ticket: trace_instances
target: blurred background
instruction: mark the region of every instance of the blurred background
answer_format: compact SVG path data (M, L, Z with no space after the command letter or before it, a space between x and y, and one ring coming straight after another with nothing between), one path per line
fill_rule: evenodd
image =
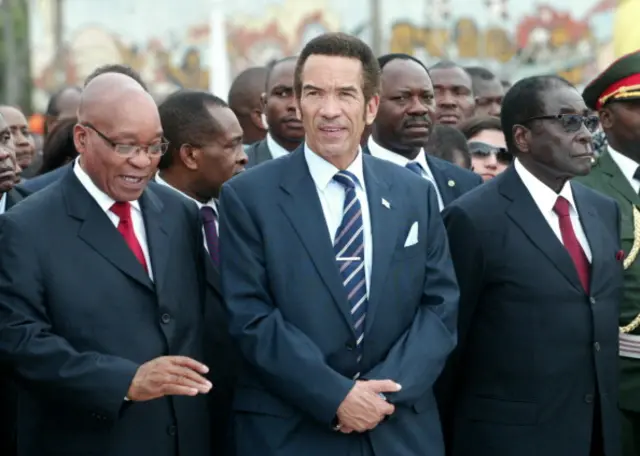
M557 73L580 87L618 56L640 47L640 0L555 0L551 2L515 0L102 0L0 0L2 15L0 39L1 92L4 103L18 105L27 114L36 114L43 111L51 94L64 85L78 85L96 66L106 63L126 63L140 72L156 97L160 98L180 87L209 89L224 97L232 78L246 67L265 64L278 57L296 54L310 38L327 31L342 31L361 36L378 53L403 52L412 54L429 64L449 57L464 65L481 64L511 82L525 76L543 73Z

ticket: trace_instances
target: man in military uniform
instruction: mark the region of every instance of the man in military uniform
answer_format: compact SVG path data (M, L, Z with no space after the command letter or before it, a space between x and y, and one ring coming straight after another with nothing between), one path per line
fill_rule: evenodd
M578 179L583 183L616 199L619 204L621 215L621 244L624 251L623 265L625 270L625 294L620 309L620 358L621 364L620 407L622 412L623 456L640 456L640 261L637 257L640 250L640 135L640 51L619 58L585 88L583 96L588 107L598 111L602 128L606 136L607 146L597 159L590 174Z

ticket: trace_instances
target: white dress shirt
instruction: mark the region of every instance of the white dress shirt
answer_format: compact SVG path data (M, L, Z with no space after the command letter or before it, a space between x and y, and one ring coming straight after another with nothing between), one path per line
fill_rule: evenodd
M436 181L426 159L426 154L423 148L414 160L410 160L401 155L384 148L375 142L371 136L368 138L368 147L372 156L391 162L403 167L412 161L419 164L423 170L422 175L423 178L431 182L436 192L440 211L442 211L444 207L444 203Z
M218 212L216 203L214 199L211 199L208 203L204 204L179 190L174 187L161 178L160 173L157 173L155 179L156 183L167 187L175 191L181 195L189 200L194 202L197 206L199 210L203 207L207 206L212 208L215 214L215 225L216 231L219 235L219 229ZM206 234L203 227L202 229L204 240L205 249L208 251L208 247L206 239Z
M631 186L636 194L638 194L640 190L640 182L634 176L639 166L638 163L617 151L610 146L608 146L608 151L611 157Z
M340 170L330 163L312 151L305 142L304 153L308 167L319 197L332 244L342 221L346 193L344 187L332 179ZM370 280L372 265L372 235L370 213L364 178L362 153L360 149L355 159L346 170L356 176L360 185L356 185L355 191L361 207L363 226L365 274L368 295L370 288Z
M116 201L98 188L86 172L85 172L77 159L74 165L74 173L81 183L117 229L120 218L110 210L113 205ZM152 269L144 221L139 202L136 200L130 202L131 206L131 215L134 232L143 252L147 266L149 277L153 280Z
M267 133L266 138L268 148L271 155L273 159L280 158L289 155L290 152L279 144L273 138L270 133Z
M583 228L577 210L570 183L568 180L558 194L542 182L523 166L516 157L514 164L515 169L540 211L560 242L564 245L560 229L559 218L553 208L559 196L564 197L569 203L569 209L571 222L577 239L585 254L589 262L592 263L592 254Z
M7 196L5 192L0 198L0 214L2 214L6 212L6 208Z

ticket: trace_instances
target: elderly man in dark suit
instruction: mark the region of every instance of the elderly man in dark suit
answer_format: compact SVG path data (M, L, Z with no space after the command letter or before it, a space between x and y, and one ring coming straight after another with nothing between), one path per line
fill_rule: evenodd
M223 293L230 316L231 333L239 343L246 362L235 396L237 450L239 456L401 455L406 456L443 455L443 442L432 387L455 343L455 321L458 291L435 193L429 183L403 168L362 154L359 144L364 125L373 121L378 105L379 66L369 47L355 37L340 34L325 34L309 42L299 57L295 88L308 142L290 155L253 168L225 184L221 196L221 248Z
M449 451L452 456L490 455L495 456L619 456L621 448L618 403L618 310L622 295L622 266L619 236L619 208L615 201L570 179L590 172L593 151L590 134L598 127L598 117L590 115L580 94L566 81L553 75L523 79L512 87L504 99L501 118L508 149L515 157L514 165L495 178L451 204L443 213L460 288L459 345L443 377L442 410L448 418Z
M202 321L205 291L203 238L196 207L169 189L147 186L166 147L156 104L135 80L120 74L104 74L91 81L83 93L73 140L80 156L63 179L25 200L0 218L0 359L13 369L20 388L18 409L17 442L19 456L64 456L92 454L107 456L136 456L147 453L156 456L210 456L207 404L204 395L212 386L202 375L209 371L203 364Z

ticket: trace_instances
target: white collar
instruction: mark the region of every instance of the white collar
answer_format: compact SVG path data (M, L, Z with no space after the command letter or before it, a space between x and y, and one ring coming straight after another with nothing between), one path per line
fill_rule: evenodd
M332 181L334 177L340 170L332 164L311 150L305 141L304 148L304 154L310 174L318 189L324 191ZM364 182L363 161L361 148L359 146L357 156L346 170L356 176L359 181L361 189L364 189Z
M404 167L409 163L414 162L420 165L429 179L433 181L434 179L427 161L424 149L422 148L414 160L410 160L403 156L387 149L383 147L373 140L372 136L370 136L367 144L371 155L377 158L394 163L395 164Z
M217 206L214 199L212 199L205 204L202 203L176 188L161 178L160 173L161 172L157 172L155 177L155 181L159 184L167 187L173 190L184 197L192 201L197 205L198 209L200 209L205 206L211 207L218 216Z
M614 149L609 145L608 147L608 151L611 157L622 173L628 181L633 187L633 183L635 179L635 174L638 169L639 165L635 161L619 152Z
M102 209L104 212L108 212L116 201L100 189L97 186L79 163L81 157L78 157L75 162L73 170L77 178ZM138 211L141 212L140 205L138 200L130 201L131 206Z
M7 206L7 194L5 193L4 192L0 198L0 214L2 214L6 212Z
M270 133L267 133L266 138L268 148L271 155L273 159L283 157L289 155L290 152L277 143Z
M560 192L557 193L541 181L535 176L516 158L514 162L514 166L516 171L537 205L543 213L547 213L552 212L557 200L560 196L565 198L573 209L577 212L577 208L574 199L571 186L569 181L566 182Z

